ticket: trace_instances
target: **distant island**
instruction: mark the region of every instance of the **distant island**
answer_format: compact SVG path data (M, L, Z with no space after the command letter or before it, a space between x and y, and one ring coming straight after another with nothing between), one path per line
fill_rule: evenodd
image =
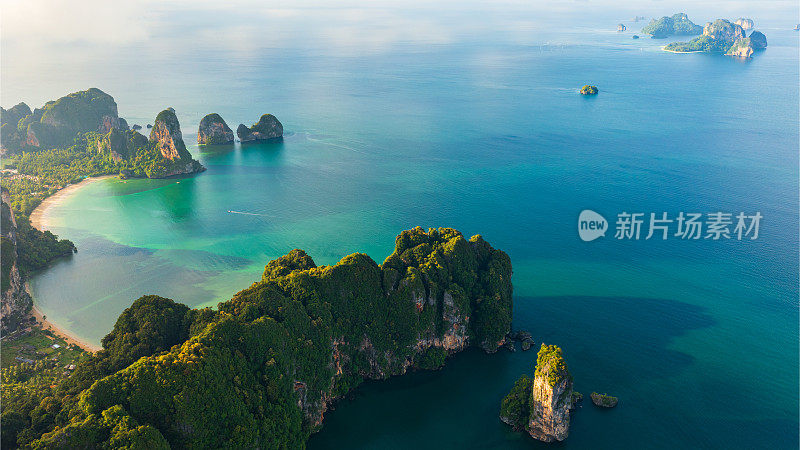
M597 87L598 86L589 85L585 85L580 89L580 94L589 96L593 95L597 95L599 91Z
M652 38L660 39L675 35L696 35L702 33L704 27L694 24L685 13L677 13L670 17L666 16L659 19L654 19L646 26L640 32L651 35Z
M767 45L766 35L758 31L753 31L748 38L744 28L740 25L724 19L718 19L713 22L707 23L703 29L702 35L688 42L681 42L671 43L663 48L667 51L680 53L693 52L720 53L727 55L747 58L751 57L755 51L765 49Z
M103 349L80 362L68 378L30 377L28 372L3 373L3 441L27 448L303 448L309 435L320 428L325 413L334 402L367 379L384 379L410 370L441 367L449 355L474 346L493 353L504 343L512 321L512 269L509 257L477 235L467 239L453 228L414 229L402 232L396 239L394 252L380 265L363 253L348 255L332 266L318 266L303 250L295 250L267 264L260 280L214 308L195 309L155 295L141 297L120 315L113 329L102 341ZM558 353L539 351L543 360L535 379L556 381L543 387L543 396L572 388L558 380L564 376Z

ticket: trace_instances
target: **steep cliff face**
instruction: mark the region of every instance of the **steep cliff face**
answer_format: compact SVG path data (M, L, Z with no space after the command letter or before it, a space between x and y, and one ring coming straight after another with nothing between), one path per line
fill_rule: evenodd
M200 123L197 136L198 144L207 144L211 145L220 144L226 144L234 142L234 136L233 132L222 118L222 117L215 113L204 116Z
M242 142L261 140L277 139L283 136L283 127L276 117L271 114L263 114L257 123L248 128L244 124L240 124L237 129L237 135Z
M117 105L111 96L96 88L91 88L85 91L79 91L53 101L47 102L42 108L38 108L20 120L17 125L19 133L24 137L26 145L47 148L69 145L78 133L95 132L106 133L113 129L127 129L127 123L118 117Z
M163 158L171 163L161 176L170 176L198 172L206 169L200 163L194 160L188 151L183 140L179 122L173 108L168 108L158 114L153 125L149 138L150 142L153 143Z
M750 38L739 38L734 42L725 54L729 56L734 56L742 58L749 58L754 54L754 49Z
M510 425L519 431L525 430L534 438L545 442L562 441L568 436L573 397L573 381L563 357L561 349L554 345L542 344L538 354L534 379L523 374L501 403L500 420Z
M360 330L334 337L331 346L333 352L330 365L334 373L331 384L323 389L318 396L308 396L306 389L299 403L310 425L319 426L330 403L340 396L340 381L355 376L371 379L381 379L404 374L412 367L437 368L442 366L447 356L475 344L488 352L496 352L510 330L512 311L511 265L506 254L493 249L478 235L468 241L453 229L431 229L427 232L417 227L397 237L395 250L380 267L365 255L357 256L365 271L374 272L373 285L367 289L390 304L385 314L391 325L398 328L376 333ZM396 340L388 345L383 333L396 334ZM348 257L336 266L345 264Z
M179 122L173 108L168 108L158 114L156 118L149 138L151 142L156 142L159 149L163 157L172 161L178 159L191 158L183 140Z
M562 350L558 346L542 344L538 355L532 391L531 404L531 413L528 430L532 437L547 442L556 441L562 441L568 437L570 419L569 415L572 405L573 381L562 355Z
M32 300L25 288L21 277L18 263L17 242L17 228L16 221L10 206L10 196L8 191L4 187L0 191L2 198L1 212L2 232L0 236L0 264L2 268L0 275L0 283L2 287L2 303L0 307L0 326L3 334L14 331L25 316L29 313L32 306Z

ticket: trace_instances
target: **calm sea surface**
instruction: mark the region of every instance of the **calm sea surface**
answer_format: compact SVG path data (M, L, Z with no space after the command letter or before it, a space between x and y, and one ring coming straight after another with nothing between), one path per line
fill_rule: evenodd
M189 149L209 170L194 177L165 180L107 180L84 187L45 215L54 233L77 242L79 253L32 278L35 301L51 320L96 343L111 329L118 314L142 294L159 294L195 307L214 306L258 279L265 263L297 247L306 250L318 264L333 264L347 254L363 250L380 263L391 253L398 232L417 225L455 227L467 235L480 234L512 257L515 289L514 327L531 331L536 341L562 345L578 392L606 391L621 398L616 410L599 410L588 402L574 414L569 439L556 448L798 448L798 35L781 13L783 5L796 21L796 5L779 3L753 18L769 39L769 48L746 63L722 56L661 53L662 41L630 38L642 27L625 18L670 13L674 10L609 10L582 3L545 12L519 4L496 10L375 8L275 10L259 19L239 10L181 12L148 8L138 13L148 21L178 23L173 28L151 26L121 41L3 42L3 107L24 100L35 106L65 93L96 86L116 97L121 116L144 127L167 105L176 108ZM505 427L497 418L500 400L521 373L533 373L536 351L487 355L472 350L451 358L446 368L364 385L326 416L324 429L309 441L310 448L511 448L546 447ZM760 212L763 217L757 241L615 240L612 234L588 244L577 237L577 216L583 208L600 212L613 224L618 213ZM269 111L281 120L287 133L283 143L196 147L198 121L209 112L220 112L232 129ZM709 8L686 11L698 23L748 12ZM576 91L587 82L601 89L596 98L583 98ZM627 23L629 32L615 33L618 22Z

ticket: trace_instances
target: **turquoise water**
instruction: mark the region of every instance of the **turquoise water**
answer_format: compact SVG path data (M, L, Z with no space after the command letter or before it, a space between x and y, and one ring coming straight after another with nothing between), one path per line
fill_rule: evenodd
M417 225L454 227L469 235L478 233L511 256L514 268L515 327L532 331L535 341L562 345L579 392L604 391L619 396L621 404L608 412L586 404L575 413L566 448L796 448L798 443L798 36L774 9L766 9L760 27L768 36L769 48L749 62L702 54L678 55L658 51L662 41L630 38L639 27L628 22L629 33L613 33L617 22L637 11L614 11L575 18L574 12L515 9L503 12L423 10L418 16L395 9L361 11L368 20L355 27L353 14L340 17L321 42L278 43L272 38L239 46L252 21L214 33L220 25L199 11L182 19L202 26L219 40L202 47L167 33L160 44L145 42L110 46L136 56L133 60L100 48L86 58L112 58L92 73L59 60L35 64L64 64L61 78L25 80L7 65L2 66L17 89L3 92L3 104L53 97L94 84L114 95L127 121L144 125L166 106L176 107L187 143L194 142L197 123L206 112L219 112L232 128L270 111L283 122L287 135L282 143L189 148L209 170L195 177L165 180L106 180L87 185L45 215L53 231L76 242L80 252L31 280L36 302L51 320L96 343L110 330L118 314L140 295L155 293L195 306L212 306L258 279L267 261L299 246L321 264L332 264L351 252L364 251L380 262L391 252L397 232ZM534 371L535 352L485 354L471 351L452 358L445 369L364 385L326 416L324 429L309 441L310 448L482 447L497 448L544 446L510 430L496 419L500 400L521 373ZM611 236L589 243L578 240L576 218L582 209L593 209L612 221L618 212L762 212L760 239L753 241L615 241ZM308 23L287 18L289 30L327 23L325 11L314 11ZM576 90L588 82L601 88L596 98L581 98ZM406 34L391 34L389 24L408 26ZM342 30L367 30L347 41Z

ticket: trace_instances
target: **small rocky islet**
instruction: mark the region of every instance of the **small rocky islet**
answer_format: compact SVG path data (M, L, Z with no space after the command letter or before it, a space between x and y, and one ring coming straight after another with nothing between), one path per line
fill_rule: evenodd
M517 431L525 431L532 437L544 442L563 441L569 434L570 412L573 408L573 379L568 369L560 347L553 345L542 344L537 355L537 360L533 379L524 374L517 380L509 393L501 402L500 420L511 426Z
M509 425L516 431L526 431L531 437L544 442L562 441L568 438L571 412L581 404L584 395L574 390L573 378L569 371L561 348L555 345L548 345L543 343L539 350L533 378L524 373L517 381L501 403L499 419ZM595 405L605 408L614 408L618 403L618 397L592 392L591 399Z
M205 115L199 125L197 136L197 144L212 145L234 143L234 136L233 132L219 114L215 113Z
M279 120L272 114L265 114L260 117L258 122L249 127L243 124L239 124L237 128L236 134L241 142L272 140L283 138L283 127ZM234 142L234 133L220 115L216 113L212 113L205 116L200 122L197 137L198 144L210 145L229 144Z
M591 392L590 396L594 405L603 408L613 408L617 406L618 402L618 398L607 394L600 394L596 392Z
M597 95L599 91L597 87L598 86L589 85L585 85L580 89L580 94L586 96L590 96Z

